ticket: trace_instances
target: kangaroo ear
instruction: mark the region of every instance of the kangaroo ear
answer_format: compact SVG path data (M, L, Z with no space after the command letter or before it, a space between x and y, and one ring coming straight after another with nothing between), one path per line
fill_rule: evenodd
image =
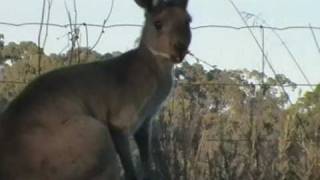
M158 5L160 0L135 0L135 1L138 5L146 10L150 11L155 7Z

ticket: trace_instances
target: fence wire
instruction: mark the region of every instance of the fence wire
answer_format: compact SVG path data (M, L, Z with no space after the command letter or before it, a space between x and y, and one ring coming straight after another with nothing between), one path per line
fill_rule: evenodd
M73 27L77 27L81 26L85 27L85 34L87 38L89 36L88 31L88 27L93 27L102 29L96 42L93 47L90 48L90 51L94 49L100 41L106 29L117 28L128 28L132 27L141 28L144 26L140 24L114 24L106 25L107 20L103 22L103 25L83 22L84 23L76 23L62 24L52 23L30 22L19 23L3 22L0 21L0 26L24 27L31 26L41 26L61 28L68 30ZM320 30L320 27L316 26L291 26L277 27L273 26L253 25L239 26L221 25L217 25L212 24L208 25L203 25L191 27L193 31L210 28L213 29L238 30L260 29L263 33L265 30L276 31L302 30L310 30L316 45L319 46L317 40L315 31ZM189 55L197 61L207 66L213 70L216 66L204 60L199 58L193 53L189 51ZM230 86L246 86L242 84L217 83L208 82L202 83L192 83L188 85L210 85L217 84L221 85ZM301 83L290 85L284 85L286 86L309 87L313 87L319 84L307 82L308 83ZM0 80L0 83L23 84L28 83L14 80L10 81ZM260 86L264 85L273 86L280 86L280 85L260 83L253 83L253 85ZM298 65L300 71L303 72L303 69ZM86 44L88 47L88 39L86 39ZM285 44L285 48L289 51L287 46ZM107 19L109 19L110 15L109 13ZM291 52L290 56L294 58ZM297 61L295 58L295 62L297 65ZM303 73L305 78L307 76ZM42 62L39 60L39 64ZM42 32L40 30L39 34ZM72 40L74 38L69 38ZM67 32L70 34L71 32Z

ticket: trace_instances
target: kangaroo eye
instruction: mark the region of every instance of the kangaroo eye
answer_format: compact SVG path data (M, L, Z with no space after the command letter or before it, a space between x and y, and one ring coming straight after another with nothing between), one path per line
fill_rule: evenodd
M162 29L163 25L161 21L155 21L154 24L155 27L158 31Z

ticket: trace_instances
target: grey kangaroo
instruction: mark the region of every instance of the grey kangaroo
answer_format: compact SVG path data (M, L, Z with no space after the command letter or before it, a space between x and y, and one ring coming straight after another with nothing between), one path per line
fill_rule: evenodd
M13 100L2 114L0 120L0 180L116 180L120 178L120 170L117 158L119 156L127 180L140 179L137 174L131 156L128 138L132 135L136 141L140 154L145 179L151 179L150 131L149 133L151 119L159 109L171 90L173 82L172 72L174 64L181 62L188 51L191 38L190 23L191 19L186 9L189 0L134 0L137 4L145 10L145 21L140 44L137 48L127 52L111 60L101 61L62 68L43 75L33 81Z

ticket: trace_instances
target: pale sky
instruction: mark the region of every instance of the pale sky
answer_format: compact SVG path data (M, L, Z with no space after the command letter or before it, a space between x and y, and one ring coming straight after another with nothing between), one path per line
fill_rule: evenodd
M193 31L193 37L190 49L198 57L211 63L223 69L261 69L261 53L247 30L238 31L234 30L207 28ZM241 10L255 14L266 21L269 25L282 27L287 26L308 26L309 24L320 27L320 0L233 0ZM310 29L304 30L291 30L278 32L290 48L304 71L312 83L320 83L320 54L317 50ZM228 0L190 0L189 7L190 14L193 16L192 26L206 25L210 24L221 25L242 26L244 25ZM0 22L22 23L25 22L39 22L41 13L42 0L2 0L0 8ZM297 83L306 83L302 76L281 43L272 32L266 30L265 34L266 52L277 73L284 74ZM140 28L134 27L116 28L108 29L96 49L98 52L103 53L115 51L125 51L130 49L134 46L134 42L139 36L140 32ZM103 20L106 16L108 12L111 0L77 0L78 12L78 23L84 22L96 24L102 24ZM136 24L143 24L143 11L134 2L134 0L115 0L115 5L111 18L106 25L123 23ZM20 28L0 25L0 33L4 33L6 42L15 41L37 41L38 31L39 27L35 26L19 27ZM69 29L61 29L50 26L48 40L46 46L45 51L58 53L67 45L67 39L65 35ZM53 5L50 23L66 24L68 21L64 5L66 1L72 14L73 12L72 0L53 0ZM99 28L89 28L89 46L92 46L96 40L101 29ZM81 42L84 47L85 44L84 27L81 31ZM320 42L320 30L315 30L318 39ZM254 32L260 38L260 30Z

